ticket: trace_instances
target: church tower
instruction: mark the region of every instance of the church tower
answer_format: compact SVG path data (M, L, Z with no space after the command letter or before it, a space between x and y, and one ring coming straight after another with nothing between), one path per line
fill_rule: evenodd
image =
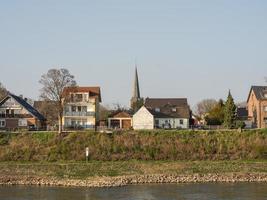
M135 75L134 79L133 92L130 104L131 104L131 109L135 112L141 107L143 103L143 99L140 96L139 80L138 77L137 66L135 69Z

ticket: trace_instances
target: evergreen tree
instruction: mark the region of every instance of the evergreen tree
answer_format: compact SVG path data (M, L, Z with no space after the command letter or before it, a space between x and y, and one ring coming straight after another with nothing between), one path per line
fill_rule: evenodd
M234 100L231 94L230 89L229 92L227 100L225 104L224 111L224 127L230 129L230 128L234 128L235 127L236 115L236 106L234 102Z

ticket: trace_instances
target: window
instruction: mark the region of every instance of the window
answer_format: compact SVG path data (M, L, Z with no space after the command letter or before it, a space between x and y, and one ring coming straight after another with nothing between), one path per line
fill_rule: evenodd
M267 98L267 93L265 93L264 96L264 98Z
M180 119L180 124L183 125L184 123L183 119Z
M68 106L65 107L65 112L70 112L70 110Z
M264 109L265 112L267 112L267 106L265 106Z
M172 112L177 112L177 109L176 108L172 108Z
M5 127L6 123L5 125L5 120L3 119L1 120L0 121L0 127Z
M18 126L22 126L23 127L27 126L27 119L19 119L18 122Z
M87 106L82 106L82 112L87 112Z
M76 102L82 102L83 98L83 95L81 94L76 94L75 98L76 96Z
M160 108L155 108L156 113L157 112L160 112Z
M86 94L82 95L84 96L84 101L87 102L88 100L88 94Z
M72 112L76 112L76 106L72 106Z
M78 112L81 112L81 108L82 110L81 106L76 107L78 108Z

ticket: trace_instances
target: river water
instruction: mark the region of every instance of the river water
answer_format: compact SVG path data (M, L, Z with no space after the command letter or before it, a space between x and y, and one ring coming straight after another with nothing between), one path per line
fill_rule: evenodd
M100 188L98 189L82 188L47 187L23 186L0 186L0 200L125 200L197 200L267 200L267 184L263 183L255 183L219 184L212 184L208 183L206 184L178 184L150 185L145 185L129 186L118 188Z

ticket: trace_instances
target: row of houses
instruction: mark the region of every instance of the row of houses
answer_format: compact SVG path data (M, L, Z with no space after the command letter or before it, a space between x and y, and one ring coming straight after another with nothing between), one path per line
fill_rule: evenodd
M185 129L189 128L190 109L186 99L173 98L169 99L147 98L144 105L136 113L132 113L129 111L122 111L114 113L108 117L108 128L113 129L128 129L132 128L137 129L143 129L166 128L170 129L179 128ZM66 129L95 129L100 122L99 115L99 106L101 99L100 88L92 87L75 87L75 88L66 88L67 93L65 94L71 96L71 100L64 105L63 120L63 127ZM21 96L17 96L11 93L9 93L0 103L0 128L9 130L20 129L46 129L47 124L46 119L37 109L39 102L35 102L33 106L25 99Z
M112 112L107 119L100 119L100 104L102 101L100 87L68 87L63 90L63 95L65 99L62 121L64 129L96 129L97 126L106 126L111 129L157 129L161 128L166 129L188 129L192 123L192 113L187 98L146 98L144 101L140 96L139 84L137 70L136 70L134 82L133 93L131 100L131 109L127 110ZM47 119L50 115L55 115L56 111L52 107L52 102L49 115L48 112L49 108L45 108L46 114L41 111L41 105L44 103L40 101L32 102L22 96L18 96L9 92L5 98L0 101L0 129L8 130L23 129L33 129L31 130L41 129L46 130L50 124ZM267 86L252 86L249 93L246 106L236 110L241 120L245 121L248 126L252 128L267 128ZM142 106L136 106L142 101ZM57 121L56 117L52 120Z
M69 101L65 101L62 121L64 129L79 129L83 128L88 129L94 129L99 121L99 105L101 101L101 96L100 87L69 87L64 89L63 93L65 98ZM5 98L0 101L0 129L11 130L22 129L43 130L47 130L47 120L43 113L42 114L39 110L43 103L46 102L37 101L32 104L25 98L21 96L17 96L9 92ZM51 115L57 112L51 101L46 108L51 110L50 115ZM54 119L57 123L57 114Z
M187 99L183 98L146 98L143 106L135 113L124 111L116 112L111 115L108 119L108 127L111 129L117 128L118 129L127 129L132 128L137 130L140 129L152 129L156 128L171 129L188 129L190 121L191 115L190 108L188 104Z

